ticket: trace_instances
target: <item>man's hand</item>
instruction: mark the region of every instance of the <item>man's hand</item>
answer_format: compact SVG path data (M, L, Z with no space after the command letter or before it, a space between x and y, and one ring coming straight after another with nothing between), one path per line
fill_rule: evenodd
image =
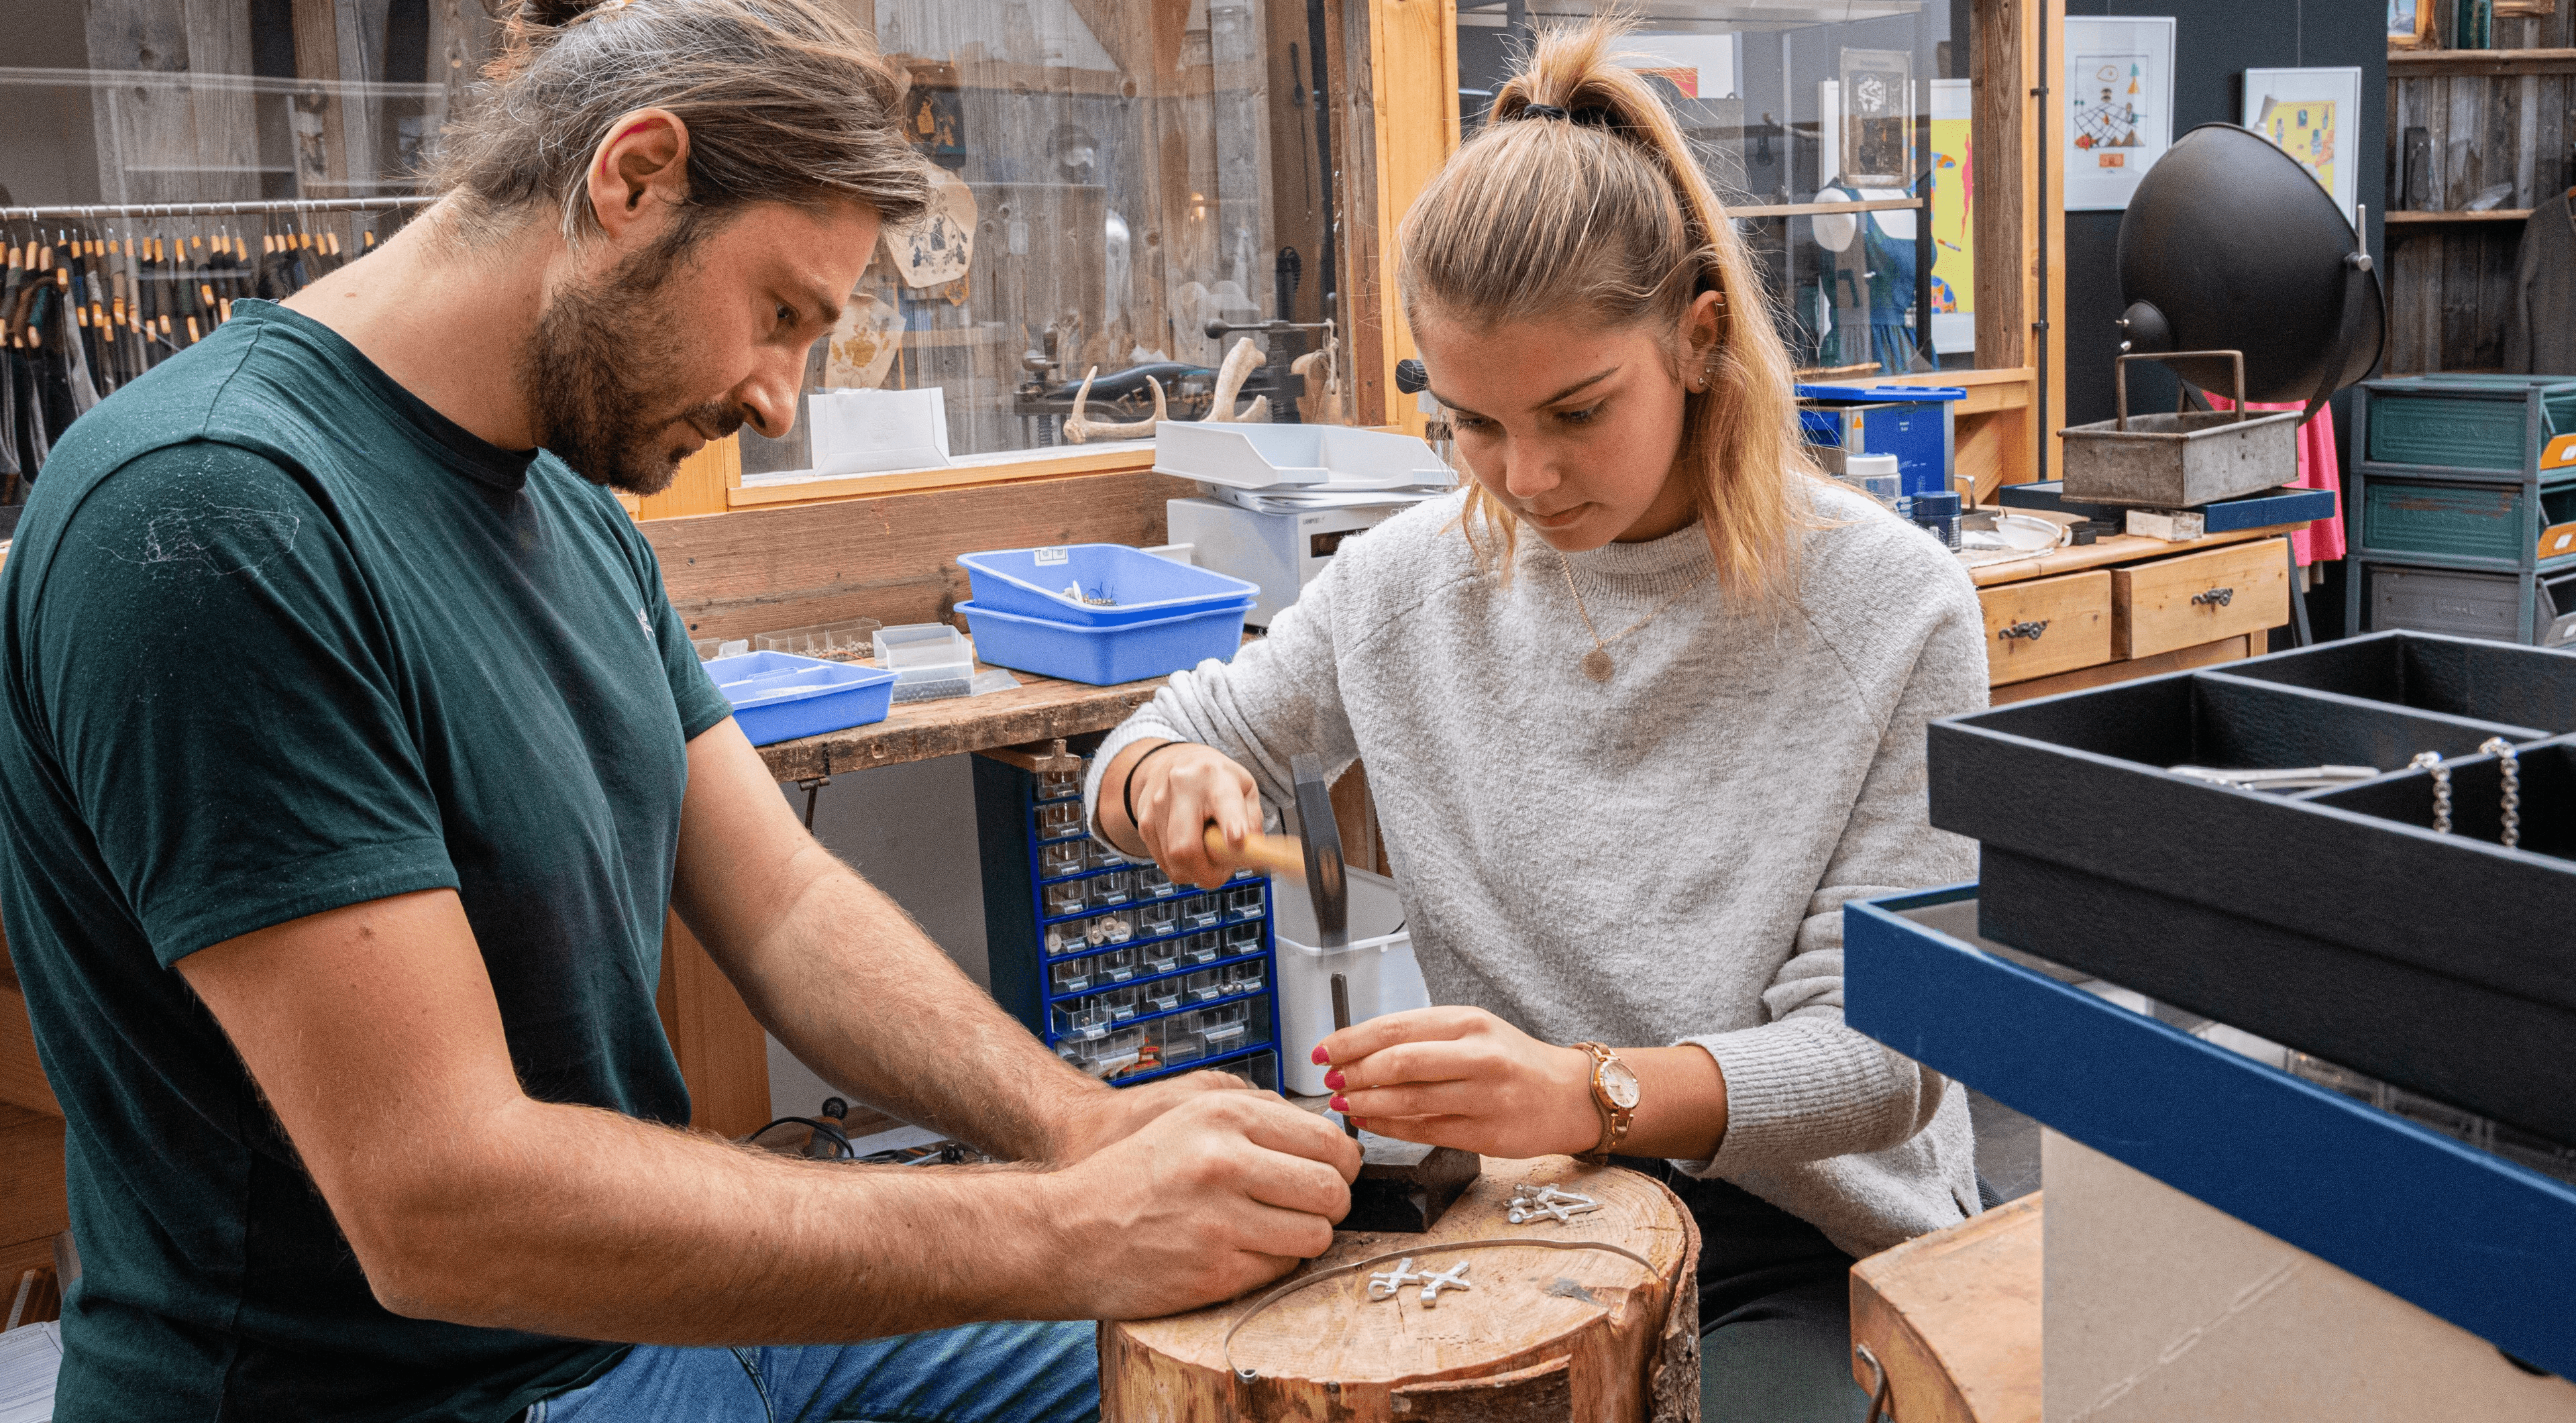
M1331 1105L1380 1135L1511 1158L1590 1151L1599 1139L1598 1116L1590 1095L1591 1057L1582 1050L1543 1043L1482 1008L1448 1006L1399 1012L1370 1019L1328 1036L1316 1051L1332 1066L1325 1083L1337 1093Z
M1086 1159L1096 1152L1130 1136L1175 1107L1208 1093L1247 1090L1252 1084L1222 1071L1208 1069L1104 1094L1097 1101L1070 1113L1059 1129L1047 1158L1053 1163L1069 1165Z
M1049 1196L1047 1217L1062 1226L1049 1247L1067 1298L1034 1301L1033 1317L1151 1318L1229 1299L1277 1278L1331 1246L1333 1224L1346 1214L1360 1159L1358 1146L1326 1120L1265 1092L1197 1091L1132 1134L1078 1164L1042 1178Z

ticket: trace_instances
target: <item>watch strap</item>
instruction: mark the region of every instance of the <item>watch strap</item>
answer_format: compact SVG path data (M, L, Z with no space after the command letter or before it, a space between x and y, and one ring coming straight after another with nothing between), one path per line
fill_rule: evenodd
M1601 1081L1602 1070L1609 1064L1619 1060L1609 1048L1597 1042L1582 1042L1573 1045L1593 1057L1593 1070L1588 1084L1593 1105L1601 1124L1601 1133L1592 1150L1577 1154L1575 1159L1586 1165L1605 1165L1626 1134L1632 1118L1632 1112L1618 1109L1611 1103Z

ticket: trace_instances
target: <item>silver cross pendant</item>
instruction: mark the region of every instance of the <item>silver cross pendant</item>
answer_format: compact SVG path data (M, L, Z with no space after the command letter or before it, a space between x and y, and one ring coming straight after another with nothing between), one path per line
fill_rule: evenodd
M1534 1188L1525 1184L1517 1188L1508 1204L1507 1218L1511 1224L1530 1223L1543 1215L1551 1217L1561 1224L1568 1223L1572 1216L1599 1210L1600 1202L1586 1195L1561 1190L1552 1183L1544 1183Z
M1412 1271L1413 1258L1402 1258L1394 1270L1386 1272L1374 1272L1369 1277L1368 1297L1373 1301L1393 1298L1406 1284L1423 1282L1429 1277Z
M1465 1277L1471 1262L1462 1261L1444 1272L1431 1272L1422 1276L1424 1283L1419 1295L1419 1302L1425 1308L1436 1308L1439 1290L1446 1289L1467 1290L1473 1288Z

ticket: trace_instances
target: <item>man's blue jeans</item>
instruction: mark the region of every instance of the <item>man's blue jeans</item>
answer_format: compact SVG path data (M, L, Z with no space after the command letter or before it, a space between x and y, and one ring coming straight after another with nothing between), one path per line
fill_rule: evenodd
M842 1345L729 1349L640 1346L592 1384L530 1407L526 1423L823 1423L827 1420L864 1420L868 1423L1091 1423L1099 1417L1094 1325L1079 1323L999 1322Z

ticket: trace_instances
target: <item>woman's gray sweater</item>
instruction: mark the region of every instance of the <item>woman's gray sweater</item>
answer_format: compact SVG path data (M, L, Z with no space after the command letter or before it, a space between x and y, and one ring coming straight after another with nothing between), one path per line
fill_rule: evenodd
M1862 496L1819 486L1815 502L1829 525L1806 535L1796 607L1769 614L1735 605L1718 589L1701 529L1571 556L1573 575L1604 639L1681 594L1648 624L1613 641L1614 677L1596 685L1577 666L1591 646L1557 553L1524 531L1509 577L1477 563L1456 524L1463 495L1420 505L1348 544L1261 641L1181 674L1112 733L1096 758L1085 805L1096 809L1100 769L1137 737L1185 739L1220 749L1254 772L1270 804L1293 804L1290 756L1317 752L1334 773L1363 758L1419 963L1434 1002L1482 1006L1544 1041L1704 1046L1724 1071L1730 1121L1714 1159L1676 1165L1729 1180L1815 1224L1855 1256L1955 1223L1978 1209L1964 1091L1843 1024L1842 911L1844 901L1973 878L1974 843L1927 825L1925 723L1986 705L1982 614L1969 578L1940 545Z

